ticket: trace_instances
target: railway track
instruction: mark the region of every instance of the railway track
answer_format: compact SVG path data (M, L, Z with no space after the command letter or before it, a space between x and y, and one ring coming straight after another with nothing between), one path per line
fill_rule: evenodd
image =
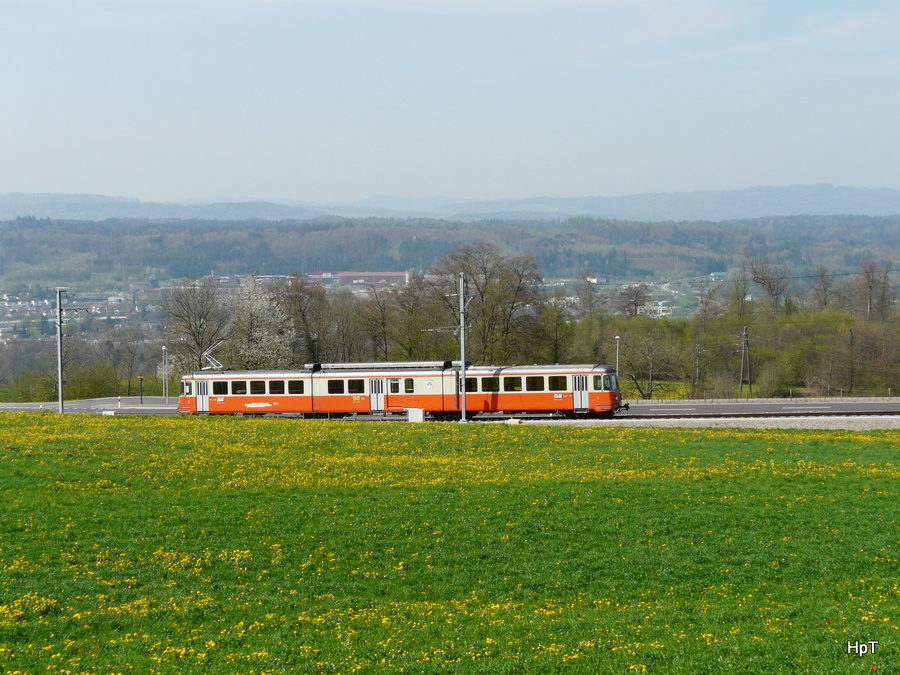
M484 423L518 423L584 426L640 426L785 428L790 427L840 429L900 429L900 401L891 398L832 402L727 402L712 403L700 402L677 402L658 404L634 401L628 411L624 411L611 418L566 418L528 414L514 415L498 413L477 416L473 421ZM66 402L66 413L152 415L178 415L174 399L166 405L161 398L148 398L141 404L136 397L127 399L101 399ZM0 404L0 411L55 409L55 403L34 404ZM360 416L355 419L366 421L386 419L380 416ZM401 414L389 418L397 421L405 419Z
M900 413L896 410L873 409L869 410L750 412L726 411L717 413L703 412L656 414L641 414L629 413L618 415L614 419L598 420L523 420L522 423L539 424L554 424L596 427L658 427L683 428L810 429L854 431L900 430Z
M628 420L668 419L672 420L685 419L721 419L784 418L795 417L806 418L829 417L873 417L884 416L893 417L900 416L900 412L896 410L883 410L879 411L834 411L762 412L758 413L748 412L729 412L713 414L709 413L696 414L619 414L613 419Z

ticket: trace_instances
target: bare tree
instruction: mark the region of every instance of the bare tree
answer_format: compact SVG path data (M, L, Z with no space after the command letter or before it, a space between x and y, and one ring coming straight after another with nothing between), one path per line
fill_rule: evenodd
M450 327L454 322L442 300L434 291L434 287L421 275L415 274L410 276L409 283L401 288L393 290L393 299L395 310L395 321L391 332L392 354L396 354L399 360L412 360L445 359L456 352L457 345L456 338Z
M635 388L642 399L652 399L659 386L659 381L673 376L677 359L676 349L673 343L663 337L663 334L652 331L643 331L628 337L623 347L622 376L627 378Z
M133 394L132 387L135 379L140 373L141 363L146 351L146 336L139 328L129 327L114 327L108 330L101 344L115 369L119 380L125 380L125 394L129 396Z
M577 303L575 309L576 317L580 319L592 316L599 312L602 312L602 308L601 296L597 289L597 283L591 272L587 270L583 270L578 276L575 290Z
M467 293L474 296L469 308L467 355L476 363L509 363L521 359L529 338L529 330L533 321L533 305L537 299L537 284L541 279L534 258L530 256L508 257L497 247L488 243L479 243L461 248L435 262L432 272L435 276L435 292L443 299L445 311L444 325L452 324L453 318L458 312L458 273L464 273L467 284Z
M709 280L705 277L700 280L697 293L698 307L696 318L696 322L700 332L705 332L709 323L715 316L717 310L716 297L721 288L721 285L710 286Z
M348 289L339 288L328 290L318 285L311 284L300 278L295 278L279 289L278 296L279 302L293 325L297 350L302 357L301 362L342 362L359 361L380 358L383 353L372 339L372 312L371 299L359 299Z
M168 289L163 296L162 309L165 316L166 331L171 341L170 353L174 367L185 371L201 369L205 366L203 353L224 338L229 316L218 298L218 286L209 280L185 281Z
M603 303L603 298L597 287L596 280L589 271L584 271L579 275L575 289L577 302L574 311L578 320L575 325L573 355L576 360L589 361L595 363L601 359L603 341L604 337L601 328L605 324L606 312Z
M751 275L749 262L745 259L743 259L739 268L732 270L729 275L729 280L731 287L728 297L728 303L729 313L738 319L745 319L750 315L752 307L750 296L750 291Z
M368 360L371 356L371 342L360 300L358 300L350 290L339 290L329 295L330 320L328 324L327 339L325 353L327 361L339 363Z
M385 286L370 286L367 290L368 297L364 306L364 313L373 345L373 350L376 360L389 361L390 335L390 328L395 322L395 309L390 288Z
M750 265L753 282L759 284L763 289L769 301L770 310L773 315L777 315L780 311L791 283L788 273L788 267L783 264L774 264L763 258L751 260Z
M572 310L567 304L562 288L557 288L547 297L543 298L538 307L538 311L534 326L534 338L531 342L531 353L527 354L529 361L539 362L560 363L568 362L573 344L575 329L572 319Z
M815 275L810 282L810 290L816 309L820 310L824 309L833 303L834 299L833 295L835 282L833 273L821 266L816 268Z
M874 318L884 321L888 315L890 307L893 301L894 289L889 277L893 263L886 263L883 268L874 260L867 260L860 263L861 279L860 287L866 320L869 321Z
M299 357L298 361L315 363L325 361L325 347L328 337L328 326L330 322L329 298L326 289L321 286L308 283L305 279L295 276L286 283L275 287L274 292L277 301L293 325L295 338L297 342L295 351Z
M644 283L634 283L619 288L615 293L613 300L614 306L617 311L629 317L634 317L638 315L641 309L647 305L650 301L650 294L648 285Z

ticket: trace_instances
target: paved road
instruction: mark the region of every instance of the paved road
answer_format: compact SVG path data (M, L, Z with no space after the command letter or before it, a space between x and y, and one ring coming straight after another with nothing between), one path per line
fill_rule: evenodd
M177 397L169 397L168 404L164 397L116 397L96 399L64 401L64 413L112 414L177 415ZM28 411L45 410L58 411L59 406L57 401L40 403L0 403L0 411Z
M900 414L900 398L893 398L837 399L814 398L806 399L765 399L718 401L704 401L700 400L661 402L650 402L642 401L630 402L630 409L622 414L628 418L662 416L696 416L751 415L816 415L879 413L893 413Z

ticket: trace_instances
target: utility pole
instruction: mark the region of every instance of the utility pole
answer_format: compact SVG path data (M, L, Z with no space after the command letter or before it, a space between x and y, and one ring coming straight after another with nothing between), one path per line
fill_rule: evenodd
M854 383L854 348L853 329L852 326L849 330L849 345L850 349L849 356L849 384L848 395L852 395Z
M745 326L743 330L742 339L742 353L741 368L740 391L743 394L744 370L744 364L746 363L747 380L748 388L748 398L752 393L752 376L750 356L749 335L747 326Z
M67 318L62 308L62 298L67 296L67 288L56 288L57 317L56 325L57 329L57 346L58 368L58 413L64 413L64 389L63 366L63 335L62 330L64 325L79 311L87 311L87 308L71 308L72 316Z
M465 275L462 271L458 274L459 286L459 323L458 327L446 327L431 329L424 329L428 332L441 332L452 331L460 335L460 379L457 392L459 399L461 412L460 423L467 423L466 384L466 349L465 345L467 308L474 296L465 296ZM448 294L444 297L453 297L458 294Z
M748 330L745 326L745 335L747 355L747 366L748 388L748 396L752 396L752 364Z
M57 346L58 368L58 411L61 415L64 411L64 395L63 372L63 364L62 355L63 351L62 340L62 329L64 324L62 308L62 296L66 294L66 290L62 288L56 288L57 319Z
M460 356L461 360L460 373L461 403L461 414L460 423L466 423L467 406L466 399L466 354L465 347L466 325L466 311L468 304L465 295L465 276L463 272L458 273L459 283L459 302L460 324L459 328L460 336Z

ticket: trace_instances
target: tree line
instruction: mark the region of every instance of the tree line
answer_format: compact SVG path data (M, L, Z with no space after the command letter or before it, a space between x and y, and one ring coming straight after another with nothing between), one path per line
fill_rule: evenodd
M270 285L250 276L226 297L211 282L195 281L170 289L164 310L181 369L194 370L207 366L202 354L221 340L215 356L232 369L287 368L318 362L458 359L458 276L463 273L470 298L467 313L467 359L482 365L537 363L618 363L623 384L631 397L650 398L673 393L704 397L814 395L889 394L897 389L897 321L891 263L864 261L857 272L838 275L820 267L813 275L792 276L788 265L761 258L743 259L724 282L703 281L697 285L698 310L691 318L653 319L642 314L650 299L650 287L638 282L604 294L585 272L570 290L541 288L541 275L533 256L509 256L496 246L484 243L461 247L436 261L428 275L413 275L403 287L371 287L363 297L344 290L332 292L298 277Z
M652 294L648 284L636 283L603 292L590 273L583 273L567 288L542 286L542 275L533 255L510 255L491 243L464 245L437 260L426 274L412 274L404 286L371 286L364 294L312 284L300 275L271 282L250 274L235 288L223 288L209 278L184 280L166 289L160 310L160 332L148 333L139 329L74 324L75 333L65 338L66 396L76 398L137 394L139 384L147 394L162 392L162 349L165 345L173 393L180 374L208 367L207 352L228 369L283 369L330 362L447 360L459 358L459 274L465 275L467 297L467 360L480 365L547 363L618 363L623 390L628 398L823 395L890 395L898 390L899 331L892 263L866 259L854 272L834 273L820 266L813 274L794 275L789 265L760 257L741 259L722 282L703 277L696 286L697 311L689 317L653 318L644 315ZM54 400L55 362L46 357L25 371L21 345L0 351L0 373L18 363L18 374L4 379L21 400Z
M553 278L570 277L590 268L604 278L650 280L669 275L724 273L738 254L753 258L764 256L791 264L793 270L807 274L815 264L825 264L838 273L847 271L875 255L895 258L900 248L900 217L826 216L794 216L720 222L639 222L578 216L559 220L490 220L469 222L416 218L353 218L325 217L308 220L250 220L230 221L126 219L79 221L24 218L0 222L0 285L8 291L21 284L108 288L109 282L147 281L151 276L164 285L172 280L206 275L289 274L320 270L427 271L441 258L473 240L488 242L520 256L532 256L543 273Z

